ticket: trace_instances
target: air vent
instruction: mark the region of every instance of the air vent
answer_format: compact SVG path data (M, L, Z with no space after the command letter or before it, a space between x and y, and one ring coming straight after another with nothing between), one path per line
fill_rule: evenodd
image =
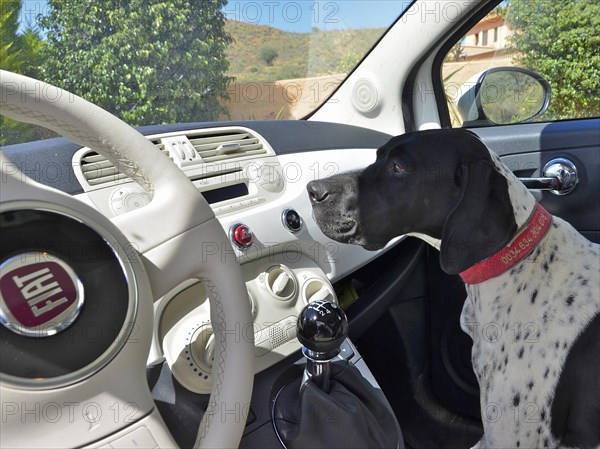
M89 151L82 156L80 163L80 167L84 178L90 186L96 186L108 183L113 183L121 180L128 179L128 176L118 171L114 164L103 156L94 151ZM159 139L154 139L150 141L171 159L169 152L160 141Z
M260 140L249 132L240 130L229 130L226 132L213 132L209 133L188 135L188 138L205 163L224 161L246 156L254 156L268 153Z
M175 165L185 170L194 169L205 164L216 164L220 162L224 164L220 170L213 166L206 172L213 175L226 173L233 167L225 167L227 162L242 159L274 155L275 153L268 143L255 132L243 127L222 127L209 129L198 129L180 132L173 132L147 137L151 142L172 160ZM94 190L103 187L108 184L131 181L126 175L118 171L114 164L89 148L82 148L73 155L73 162L80 167L75 173L84 190ZM197 170L191 175L198 176Z

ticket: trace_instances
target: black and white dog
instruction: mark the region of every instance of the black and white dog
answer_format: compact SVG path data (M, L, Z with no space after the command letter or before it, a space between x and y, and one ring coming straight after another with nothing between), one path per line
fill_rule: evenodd
M392 238L404 234L420 237L440 250L440 265L446 273L461 274L468 294L461 316L461 328L473 338L472 364L480 386L484 436L475 447L527 448L560 447L600 447L600 247L586 240L568 223L547 213L521 183L475 135L463 130L433 130L406 134L392 139L378 150L376 162L361 172L348 173L309 183L308 191L317 223L326 236L340 242L360 245L369 250L381 249ZM516 331L508 332L515 322L522 324Z

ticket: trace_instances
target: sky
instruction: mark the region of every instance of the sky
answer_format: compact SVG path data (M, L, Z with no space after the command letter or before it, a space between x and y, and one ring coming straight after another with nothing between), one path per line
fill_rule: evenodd
M351 28L367 28L388 27L410 3L409 1L395 0L279 0L230 0L224 9L227 18L256 24L267 25L287 31L296 32L309 32L314 27L324 30Z
M225 15L229 19L270 26L292 32L309 32L314 27L324 30L354 28L388 27L400 13L404 9L409 6L410 1L405 0L258 0L230 0L224 8ZM46 0L23 0L23 5L21 17L21 30L28 24L34 25L37 14L43 13L48 6Z

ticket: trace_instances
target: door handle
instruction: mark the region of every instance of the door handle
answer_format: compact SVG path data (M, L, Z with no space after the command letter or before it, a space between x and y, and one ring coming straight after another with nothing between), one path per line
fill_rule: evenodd
M538 178L518 178L528 189L535 190L547 190L556 195L565 195L569 193L574 189L578 182L578 176L576 166L571 160L564 158L555 158L548 162L544 167L542 171L542 177Z

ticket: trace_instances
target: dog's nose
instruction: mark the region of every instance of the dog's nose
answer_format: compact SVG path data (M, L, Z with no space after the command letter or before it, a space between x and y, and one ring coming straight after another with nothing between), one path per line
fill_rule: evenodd
M315 204L320 203L326 200L329 195L328 187L325 184L318 181L311 181L307 186L308 193L311 203Z

